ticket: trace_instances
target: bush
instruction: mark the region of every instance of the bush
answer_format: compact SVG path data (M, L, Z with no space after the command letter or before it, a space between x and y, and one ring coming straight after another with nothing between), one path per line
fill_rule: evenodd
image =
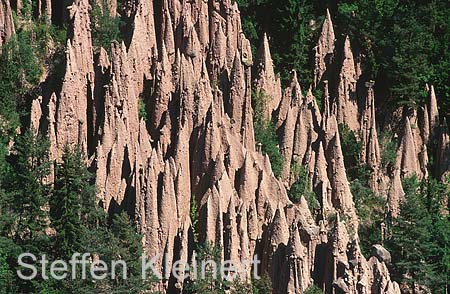
M148 119L148 115L145 102L144 103L143 99L139 98L138 103L138 116L141 121L143 119L146 123Z
M122 41L121 32L121 28L123 23L120 17L116 17L112 16L111 12L107 3L105 0L102 0L102 8L98 4L94 4L90 12L91 22L92 39L94 47L102 47L106 49L110 54L111 50L111 41Z
M198 247L197 265L200 265L196 268L197 272L196 275L197 279L193 280L187 285L186 290L190 293L215 294L225 294L225 289L229 287L229 283L225 280L221 279L223 277L216 271L220 271L221 257L222 248L211 243L208 242ZM217 268L216 269L211 265L207 262L214 262ZM202 263L206 263L207 265L203 267Z
M14 128L18 126L20 114L19 107L25 105L25 94L36 86L39 82L40 77L42 73L42 68L36 55L34 42L30 32L24 31L20 31L15 35L2 48L2 53L0 57L0 115Z
M190 214L192 231L194 240L194 243L197 244L199 235L197 228L199 218L199 214L197 201L195 195L192 195L191 198Z
M381 148L381 159L382 167L388 172L392 172L395 167L396 163L397 153L397 145L391 133L389 132L385 132L381 134L380 142Z
M267 274L263 274L261 278L262 279L256 279L252 280L253 294L267 294L272 293L273 289L272 284L272 282L270 278Z
M370 256L370 251L373 244L381 243L382 232L381 231L381 225L384 220L384 215L386 203L385 199L373 193L372 190L357 180L355 180L350 183L351 190L355 204L357 214L359 218L360 222L359 230L360 244L362 252L366 257Z
M308 169L304 166L294 163L291 166L291 173L295 180L294 184L293 184L288 192L288 195L291 201L295 203L299 203L302 196L307 200L308 206L313 214L320 206L315 194L312 190Z
M370 175L370 170L365 164L361 164L360 160L360 156L362 151L363 145L361 141L357 137L355 133L345 124L340 124L338 125L341 143L342 153L343 151L344 162L348 177L349 181L358 180L366 186Z
M304 291L304 294L322 294L323 292L319 287L313 284Z
M254 112L254 123L255 141L262 144L262 152L269 156L272 167L273 172L276 177L280 177L283 169L284 160L280 152L278 144L278 140L274 124L264 116L265 111L267 102L271 98L262 91L253 91L252 96L252 101Z

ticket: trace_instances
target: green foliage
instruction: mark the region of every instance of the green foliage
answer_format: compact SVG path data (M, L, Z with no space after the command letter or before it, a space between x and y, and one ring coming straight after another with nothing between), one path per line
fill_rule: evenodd
M370 252L372 245L382 243L382 235L381 226L384 221L386 202L384 198L373 193L371 189L364 185L359 180L355 180L350 183L351 190L353 197L358 217L360 221L359 232L361 250L366 257L370 257Z
M0 132L5 132L11 134L19 125L19 118L26 113L27 103L36 96L36 90L43 72L44 66L48 66L51 73L58 72L61 76L61 64L64 58L58 57L63 52L66 36L66 30L40 21L33 21L29 12L29 6L28 2L24 2L24 12L21 18L16 19L16 32L7 43L2 46L0 57Z
M411 285L417 283L427 286L434 293L445 293L448 286L448 278L450 271L450 250L450 221L448 216L442 214L442 207L445 202L444 196L449 187L448 183L443 183L432 179L420 182L415 176L404 180L405 195L406 199L402 204L400 216L391 221L389 228L389 237L385 244L392 254L392 261L393 273L396 279Z
M304 293L307 294L320 294L324 292L319 288L319 287L314 284L312 285L306 289Z
M11 269L7 259L10 253L11 252L4 250L9 248L5 248L1 245L3 245L1 241L0 240L0 285L1 289L7 293L13 293L16 291L14 283L13 284L14 278L14 273Z
M10 238L0 236L0 272L0 282L2 285L2 290L5 293L18 293L18 286L21 282L17 280L16 269L17 269L15 261L19 255L22 251L20 247Z
M136 231L128 216L123 213L113 217L111 225L108 225L107 216L96 203L95 188L90 174L84 164L85 158L77 148L66 147L61 162L56 165L54 188L46 184L49 175L48 142L27 132L16 138L13 150L9 155L5 150L4 143L0 143L0 284L7 293L138 293L145 292L156 279L152 278L145 281L141 279L140 257L143 252L141 237ZM62 259L69 260L73 252L89 252L97 256L108 264L113 260L123 260L128 264L127 279L123 279L120 274L114 279L107 279L97 282L81 279L81 267L77 267L76 280L44 280L40 275L33 281L20 280L15 273L17 269L17 256L25 251L40 256L45 254L48 260ZM53 229L55 234L48 234L47 229ZM107 275L111 275L110 270Z
M280 74L284 85L289 79L290 70L295 69L299 72L299 80L303 88L308 88L311 81L311 67L314 56L311 49L315 46L323 21L326 9L330 9L336 36L340 38L349 35L353 48L357 48L364 57L363 68L364 78L376 80L375 91L382 100L385 108L391 109L399 105L409 105L414 107L423 102L426 96L425 83L433 83L441 102L441 112L448 117L450 113L450 52L447 47L450 42L450 26L448 22L450 11L448 1L438 0L429 2L389 0L335 1L327 0L323 1L269 0L237 0L242 14L243 31L253 44L261 44L263 33L267 32L271 40L271 50L276 70Z
M91 22L91 28L93 45L96 47L101 47L105 48L109 53L111 49L111 41L122 41L121 32L121 28L123 24L121 18L117 16L113 16L112 12L109 10L109 6L105 0L103 0L101 6L94 4L90 12Z
M351 190L357 213L360 220L360 245L364 255L369 256L372 244L381 243L381 225L384 220L385 200L380 196L374 194L369 186L368 180L370 175L370 171L368 167L360 162L360 158L363 146L361 141L357 137L354 132L350 130L348 126L344 124L340 124L339 129L342 151L343 151L344 161Z
M197 201L195 195L192 195L191 199L190 210L190 214L192 231L195 244L197 244L199 239L199 234L197 230L197 227L199 218L199 214Z
M360 163L360 157L362 150L363 146L361 141L357 138L355 133L345 124L339 124L339 128L340 140L344 158L344 162L349 180L353 180L358 179L365 183L367 179L368 173L367 168Z
M95 206L95 191L90 183L92 177L88 172L83 164L84 158L80 151L77 149L72 150L69 146L65 146L62 162L56 166L55 175L54 191L51 198L50 205L51 208L50 213L52 227L56 230L57 234L58 250L61 256L67 257L80 250L82 241L83 230L87 225L93 221L89 215L89 211Z
M38 254L49 246L49 239L45 232L48 222L48 213L46 209L50 191L50 186L44 183L44 179L49 175L48 141L34 135L29 131L16 137L14 146L10 154L4 153L5 158L0 158L0 165L4 168L0 173L0 248L6 249L0 251L8 255L4 256L9 268L15 272L17 256L22 252L27 252ZM14 278L6 283L24 292L31 292L32 282L20 280L14 273Z
M20 112L19 106L25 105L25 99L24 95L36 86L42 73L42 69L35 51L35 44L31 33L27 31L20 31L15 35L1 48L0 63L0 120L4 120L8 126L2 131L10 132L16 128L19 124Z
M196 275L198 278L191 281L191 283L187 285L187 289L188 293L195 293L216 294L225 293L225 291L229 286L229 282L222 279L222 275L220 274L221 256L222 248L211 243L208 242L198 247L197 258L197 271ZM216 268L210 264L204 267L203 268L202 263L210 262L211 261L215 263Z
M283 81L288 82L290 77L289 71L295 69L298 73L299 80L306 89L312 81L312 76L310 54L315 38L317 34L312 23L315 19L313 12L313 5L311 1L301 0L284 0L283 3L276 3L274 13L275 27L277 33L274 32L270 35L274 38L272 42L274 49L273 58L277 67L280 71L281 77Z
M351 1L343 1L337 4L327 0L325 5L331 8L337 30L345 34L349 34L354 47L359 47L367 58L364 70L372 79L376 80L376 92L387 97L386 106L390 107L400 104L415 106L423 101L426 96L424 89L425 83L431 82L438 88L437 92L444 103L441 107L448 117L449 111L449 105L450 89L448 85L450 57L448 50L448 45L450 38L450 27L447 20L450 10L447 1L437 1L427 2L388 0L390 1L368 0L355 2Z
M133 225L127 213L123 212L122 213L115 215L108 235L110 240L105 247L101 248L103 251L100 255L102 259L108 263L113 260L122 260L126 261L128 268L127 279L123 279L121 275L110 283L110 287L117 293L142 293L142 291L147 290L156 280L153 276L145 281L141 277L141 257L144 252L142 245L142 236L136 233L136 229Z
M5 184L9 181L8 176L11 172L10 167L6 159L8 152L5 143L0 141L0 235L7 234L13 231L12 226L14 222L14 217L11 213L10 207L9 206L11 202L10 198L10 194L5 190Z
M92 176L84 165L85 159L79 148L65 147L61 163L57 165L55 173L55 186L50 207L52 226L56 231L55 241L58 245L55 251L58 257L69 259L74 252L90 252L98 255L99 259L110 265L113 260L124 260L128 266L126 280L122 276L122 272L119 272L114 280L109 278L96 283L77 281L63 281L56 283L52 286L57 290L65 289L69 292L97 293L104 293L108 292L121 293L129 291L137 293L148 289L153 279L145 281L141 279L141 257L143 253L142 238L136 231L130 220L129 216L125 213L114 215L111 226L107 226L107 216L96 204L95 188L92 183ZM106 275L111 276L110 268ZM78 277L81 272L77 272Z
M44 231L46 227L48 214L44 206L48 203L49 186L43 182L49 174L50 170L49 155L48 151L49 145L48 141L40 137L34 136L30 130L16 138L12 154L9 159L9 161L14 170L8 175L9 180L5 185L10 195L11 204L10 208L16 219L16 223L13 231L14 239L21 244L29 244L34 242Z
M273 292L272 282L270 278L267 274L265 274L261 276L261 279L253 279L252 282L253 290L253 294L269 294Z
M397 145L395 140L390 132L385 132L381 134L380 142L381 150L381 162L383 167L386 171L391 172L395 168L397 156Z
M311 81L312 74L311 67L312 57L311 52L318 34L317 25L320 18L314 15L314 6L311 1L301 0L283 0L279 1L265 0L251 1L253 0L237 0L241 11L243 22L243 30L252 44L260 44L262 39L263 33L267 33L271 40L271 50L276 69L280 74L283 84L287 84L290 79L290 73L293 68L298 72L299 80L303 88L307 88ZM253 54L257 51L253 49Z
M240 277L236 277L238 278L233 279L230 284L230 289L229 293L232 294L253 293L252 284L244 280L240 279Z
M304 166L294 163L291 166L291 173L295 180L294 184L291 187L288 192L288 195L291 201L295 203L299 203L302 196L308 201L308 206L313 214L320 206L315 194L312 190L308 169Z
M324 106L323 107L324 101L324 94L323 90L319 87L317 87L313 92L313 96L315 97L318 108L322 111Z
M280 152L274 126L273 123L269 122L264 123L260 121L255 123L255 138L257 142L262 144L262 149L263 153L269 156L272 167L273 172L276 177L280 177L282 172L284 160Z
M140 120L144 120L146 123L148 119L148 115L145 102L140 98L138 102L138 116Z
M284 161L279 149L278 143L278 139L276 133L274 124L270 120L265 117L265 111L267 103L271 97L267 95L262 91L253 91L252 100L252 104L254 111L254 119L253 117L254 124L255 138L256 142L262 144L262 149L263 153L269 156L272 167L273 172L276 177L280 177L283 167Z

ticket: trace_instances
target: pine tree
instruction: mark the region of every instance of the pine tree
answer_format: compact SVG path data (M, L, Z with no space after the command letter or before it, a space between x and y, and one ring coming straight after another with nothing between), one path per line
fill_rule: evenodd
M387 243L393 255L394 272L398 279L411 283L416 282L421 284L426 282L427 278L433 270L427 262L428 258L427 253L429 249L431 239L431 235L428 230L431 225L431 219L424 204L421 199L419 183L416 177L406 180L405 185L406 199L401 208L401 213L399 217L393 221L391 235Z
M298 75L299 81L304 89L307 89L312 81L312 73L311 66L312 50L317 34L313 23L318 20L314 15L312 1L300 0L283 0L272 3L274 25L267 26L272 37L273 57L276 67L280 74L282 81L287 85L290 80L292 69L296 70Z
M225 291L230 286L228 281L224 280L220 272L221 258L221 248L213 244L208 242L198 247L197 264L197 271L196 275L197 279L192 280L190 284L187 285L187 289L188 293L216 294L225 293ZM214 265L210 263L210 262L216 263ZM202 266L204 262L206 266Z
M252 281L253 291L254 294L268 294L272 293L273 289L272 282L270 278L267 273L266 273L262 275L261 279L255 279Z
M51 199L50 206L50 211L52 226L57 232L58 251L61 256L70 257L74 252L78 252L82 247L82 239L84 231L84 226L89 226L90 211L94 209L95 189L93 189L91 183L92 177L84 165L84 157L78 148L72 149L66 145L62 158L62 162L56 165L54 189Z
M10 269L15 271L17 266L17 258L19 254L25 252L39 256L49 247L49 239L45 231L48 226L48 202L50 191L49 185L45 183L49 174L48 141L28 131L17 136L12 150L6 157L6 162L0 159L2 167L0 174L0 210L2 215L1 220L1 247L5 248L6 258ZM34 290L33 282L18 279L15 274L14 284L20 292L30 293Z
M433 265L434 271L434 275L430 277L430 283L433 293L447 293L450 289L450 219L449 215L445 212L448 207L446 208L448 193L450 190L450 177L441 182L431 178L426 180L422 197L425 200L431 215L432 223L430 230L432 237L433 246L430 251L430 261Z
M405 179L403 184L406 195L406 199L401 207L400 217L391 221L388 239L385 244L392 254L393 273L396 279L411 285L415 283L428 287L432 293L445 293L449 286L448 275L450 267L450 250L450 224L448 216L442 213L444 203L443 198L449 186L445 183L439 183L435 180L431 179L420 182L414 177Z
M15 218L14 238L20 244L27 244L29 245L39 237L45 237L44 231L48 224L48 213L46 209L49 197L49 187L45 182L50 170L50 164L48 154L49 145L48 141L38 136L33 135L31 131L29 131L17 137L9 160L12 170L9 175L10 181L5 184L7 193L10 193L11 204L10 209Z
M15 272L11 266L11 261L17 256L20 249L11 239L1 236L0 237L0 289L2 289L3 293L14 293L17 291L16 282L16 276Z
M132 224L130 219L127 213L123 212L122 213L115 215L111 226L112 245L110 255L120 259L126 261L128 266L128 279L124 280L120 277L116 278L116 280L112 281L113 287L119 291L130 291L130 293L140 293L141 291L148 290L156 280L153 276L148 280L143 280L141 274L141 257L144 252L142 244L142 236L136 233L136 229Z
M0 236L9 236L12 231L13 224L14 222L14 218L11 212L10 207L11 200L9 196L10 196L5 189L5 185L9 180L10 167L6 160L7 153L7 149L4 143L0 141Z

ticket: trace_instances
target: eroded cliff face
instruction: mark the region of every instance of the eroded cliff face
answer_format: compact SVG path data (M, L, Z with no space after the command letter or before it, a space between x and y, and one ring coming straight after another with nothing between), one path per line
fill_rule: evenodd
M372 172L370 183L373 190L388 198L388 209L395 217L404 196L400 178L414 174L425 177L424 143L432 136L439 136L438 172L443 175L449 168L450 138L445 128L438 128L439 120L434 89L430 87L430 104L424 108L419 130L413 129L411 121L418 118L405 116L405 128L401 135L396 171L391 176L382 170L375 112L373 84L367 83L364 97L356 97L356 84L361 74L354 60L349 39L345 40L343 48L336 48L332 19L328 12L315 52L314 83L304 96L294 71L290 85L284 92L273 68L268 37L264 37L258 56L252 57L250 44L241 30L239 7L231 1L190 1L164 0L157 11L152 0L129 1L132 30L129 44L113 42L110 57L104 47L94 53L91 37L88 0L75 0L68 11L70 30L66 51L66 70L60 91L33 102L32 121L35 128L50 137L52 160L59 160L64 144L79 144L89 156L89 162L96 176L99 203L110 213L124 208L134 217L149 256L161 255L156 267L162 272L178 260L189 262L194 250L190 206L194 198L199 207L199 241L213 241L222 247L222 259L238 263L257 255L262 261L260 270L268 272L273 281L274 293L302 293L314 282L328 293L400 293L399 285L391 280L385 261L376 257L364 258L359 247L358 219L345 168L338 123L345 123L360 134L363 145L361 160L369 166ZM285 165L280 180L274 176L269 159L255 145L251 99L251 85L271 97L265 115L275 118ZM320 214L313 218L304 197L297 205L290 202L286 190L293 182L290 167L293 163L306 166L320 205ZM0 44L14 33L8 1L2 1L0 9L0 38ZM183 282L167 279L159 285L160 290L170 293L181 293ZM312 91L320 82L325 85L324 110L320 110ZM327 73L329 67L340 68L337 86L328 90ZM148 120L138 116L143 103L147 111ZM257 77L251 77L252 66L256 67ZM118 4L110 0L111 10ZM343 50L341 54L335 55L336 50ZM342 61L333 56L344 56Z

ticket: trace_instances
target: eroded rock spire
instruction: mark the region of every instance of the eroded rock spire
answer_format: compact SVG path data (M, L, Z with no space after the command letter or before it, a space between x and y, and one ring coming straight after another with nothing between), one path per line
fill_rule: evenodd
M349 37L347 36L344 43L343 54L343 60L339 75L339 79L337 92L335 101L332 106L332 113L336 115L338 123L343 123L349 126L352 131L357 131L360 127L358 107L358 100L356 94L356 85L357 79L355 67L352 50L351 50Z
M314 87L316 87L321 80L327 68L327 64L329 64L329 60L333 57L335 45L335 35L330 13L327 8L326 16L318 42L318 43L314 49L315 55L314 81Z
M340 288L356 294L357 289L388 286L395 293L399 293L390 278L384 262L366 261L360 252L358 241L358 222L346 172L336 117L332 112L331 97L335 95L325 82L325 112L321 114L313 94L314 84L304 95L294 71L291 82L283 96L279 78L275 74L267 36L265 36L255 65L258 75L254 81L251 76L253 60L250 43L242 31L238 6L230 1L162 1L162 10L154 13L152 1L137 1L131 18L133 34L129 44L114 42L111 46L111 57L103 47L94 57L90 36L87 0L79 0L74 3L70 14L74 33L69 37L66 55L67 65L62 91L57 91L49 98L33 102L33 124L46 131L50 139L52 159L56 159L65 142L89 146L91 167L95 171L99 202L105 210L113 213L124 208L133 215L148 254L167 253L154 263L160 269L177 261L192 262L192 231L197 231L198 242L211 241L222 247L221 258L238 262L252 259L256 253L261 260L262 270L270 273L274 288L282 293L289 291L300 293L310 286L318 264L325 269L319 278L324 289ZM252 101L252 84L269 98L266 117L276 117L276 126L285 165L281 179L275 178L269 156L255 147ZM363 117L366 162L376 166L378 155L373 93L369 93ZM321 82L334 49L334 32L328 12L316 51L316 80ZM296 180L290 167L304 168L320 203L320 208L307 207L315 201L299 194L297 204L289 199L287 191ZM352 88L354 73L349 41L346 46L343 75L343 93ZM183 282L169 278L160 285L163 290L182 286ZM198 206L198 216L191 215L190 208L194 198ZM161 27L155 28L154 18L161 19ZM193 228L194 218L198 218L197 226Z
M272 57L271 56L268 38L266 34L264 34L263 41L258 51L257 56L257 61L256 65L258 74L257 75L255 85L256 89L262 93L261 95L266 95L267 102L265 114L267 118L271 118L272 111L276 110L281 100L282 95L281 86L281 82L279 78L275 75Z

